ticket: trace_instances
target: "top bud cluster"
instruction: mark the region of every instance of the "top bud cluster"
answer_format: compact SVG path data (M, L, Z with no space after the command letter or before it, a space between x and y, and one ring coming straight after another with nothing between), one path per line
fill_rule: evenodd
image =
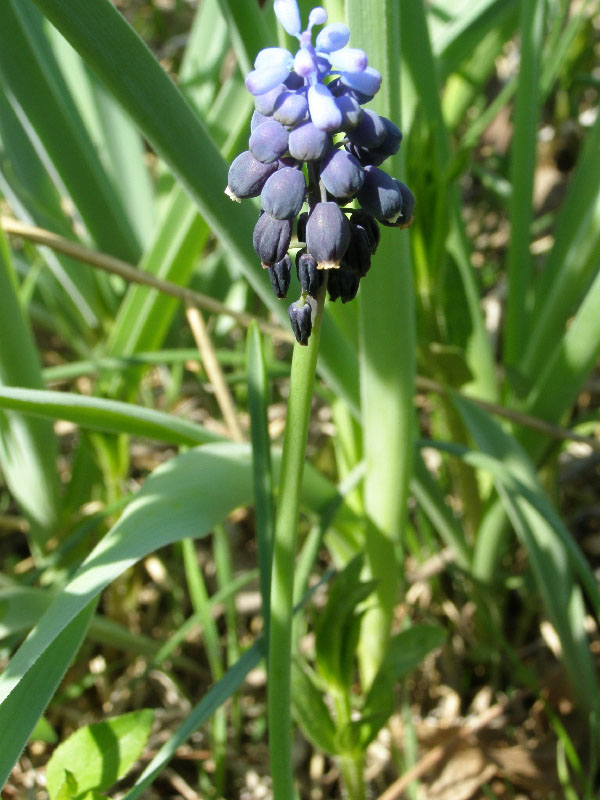
M274 291L281 298L286 296L290 282L291 259L288 254L295 219L299 215L296 234L301 247L296 256L296 269L302 289L301 299L290 306L289 313L294 332L300 344L306 344L311 331L316 296L329 269L327 287L331 299L351 300L356 294L360 280L367 272L380 237L377 221L387 226L406 227L413 221L414 197L408 188L377 167L398 150L403 135L391 121L362 106L370 101L379 89L382 75L370 66L363 50L349 47L350 30L341 22L322 27L313 45L313 26L325 25L327 13L321 6L311 9L307 29L302 32L297 0L274 0L275 14L287 32L298 39L300 46L295 55L283 48L272 47L261 50L244 82L255 100L248 151L239 154L230 167L226 192L233 200L261 196L261 210L254 232L253 246L264 267L268 267ZM356 199L362 208L343 208ZM309 212L300 213L306 201Z

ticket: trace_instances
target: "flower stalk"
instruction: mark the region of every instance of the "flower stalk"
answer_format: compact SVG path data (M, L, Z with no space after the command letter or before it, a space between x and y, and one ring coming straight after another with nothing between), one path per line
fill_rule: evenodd
M325 282L317 294L317 308L309 341L307 346L295 345L292 362L285 432L284 437L277 513L274 539L270 615L268 715L269 727L269 745L274 800L289 800L294 797L291 751L292 735L291 704L291 674L292 626L294 570L297 542L300 491L302 482L311 406L326 288Z

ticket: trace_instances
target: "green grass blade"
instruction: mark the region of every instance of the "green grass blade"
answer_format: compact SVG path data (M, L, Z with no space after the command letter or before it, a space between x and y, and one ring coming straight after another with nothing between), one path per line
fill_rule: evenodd
M48 229L68 238L73 238L70 224L63 212L60 195L27 132L27 120L18 117L5 94L0 90L0 148L1 158L0 190L8 201L15 215L23 221ZM41 250L42 257L58 286L54 286L53 280L47 280L51 285L64 313L79 332L98 326L103 310L92 271L82 269L67 258L46 250Z
M199 425L156 410L117 401L68 393L7 387L0 387L0 408L16 411L52 420L61 419L69 421L90 429L114 433L125 433L181 445L192 446L209 442L223 441L223 437L209 431Z
M247 341L248 385L248 397L251 427L253 463L254 501L258 549L263 616L266 642L268 640L272 558L274 527L274 508L273 483L267 413L269 387L261 336L257 324L252 324L248 330Z
M49 42L83 122L98 153L113 189L118 196L129 226L142 246L146 247L154 229L155 218L154 199L154 187L145 160L144 146L140 136L120 107L104 89L76 52L52 26L46 25Z
M536 294L534 311L530 334L525 344L524 352L519 364L520 372L530 380L536 380L546 366L548 360L555 350L568 320L596 272L600 255L600 161L598 154L600 147L600 117L598 117L582 151L556 223L555 243L546 261Z
M34 728L72 661L82 642L96 605L95 601L82 609L58 635L32 667L21 679L18 686L12 694L1 703L0 710L2 722L0 726L0 786L3 786Z
M548 615L561 641L564 662L575 694L582 709L591 712L600 710L600 697L594 668L588 646L584 625L584 608L579 587L574 577L572 557L555 523L556 518L537 478L534 466L514 439L507 435L487 413L462 398L454 396L453 401L481 450L497 459L507 477L496 481L498 491L513 525L527 550L534 576ZM596 610L600 609L597 585L587 579L596 599ZM534 506L515 483L520 485L536 499Z
M58 481L55 463L57 452L56 442L51 424L45 421L26 418L16 413L0 414L0 462L6 483L32 525L32 536L40 546L52 533L58 519L59 507ZM0 231L0 391L13 392L8 386L42 387L41 367L31 332L23 315L15 289L14 277L8 249L3 236Z
M600 278L600 271L596 276L578 311L561 339L550 356L541 375L526 400L527 412L544 419L556 422L570 409L600 356ZM537 459L545 443L545 438L528 429L522 433L520 438L530 453Z
M471 549L466 539L462 526L445 501L442 490L437 481L433 478L418 451L415 458L414 473L411 483L411 490L418 503L446 546L450 547L459 566L465 569L470 567L472 556Z
M540 100L539 77L544 24L545 0L531 0L521 5L521 54L519 78L515 104L514 131L511 150L510 177L512 189L509 205L511 232L508 250L507 263L508 292L507 297L503 355L505 365L515 366L527 337L532 305L533 262L529 250L531 224L533 220L533 187L537 140L537 126Z
M415 360L414 304L408 231L383 230L375 266L361 288L359 303L361 393L364 457L367 465L364 486L365 513L368 520L367 549L370 571L377 582L378 607L367 614L367 621L362 627L361 655L363 675L368 686L386 653L392 613L398 597L398 570L394 569L396 547L401 540L406 514L408 488L413 458L414 416L413 403ZM400 18L398 4L389 0L378 0L367 5L359 0L347 0L347 14L353 45L363 48L383 77L382 86L375 102L376 110L401 125L400 81L398 69L400 48ZM396 176L403 177L402 156L391 159L389 170Z
M228 28L219 4L219 0L204 0L198 6L183 56L179 74L180 85L188 98L201 113L206 114L217 94L223 61L229 44Z
M224 676L215 684L211 688L189 714L185 721L160 749L156 755L137 779L135 785L123 796L123 800L136 800L150 784L161 772L180 746L203 724L211 717L220 706L239 689L248 673L258 665L262 657L262 651L261 644L257 642L241 656L238 662L228 669Z
M60 74L41 29L42 19L30 3L5 0L0 11L0 71L8 89L33 126L68 190L90 233L100 248L114 255L135 261L139 257L140 248L126 222L116 195L110 184L68 92L60 80Z
M423 223L419 222L419 206L416 207L417 226L424 225L424 237L434 239L428 254L429 292L439 293L442 276L445 247L455 263L462 286L462 302L466 305L468 322L463 341L458 342L464 348L468 365L473 377L471 388L480 397L496 399L497 391L494 361L480 306L479 290L470 261L468 240L461 215L461 199L457 187L447 185L445 175L451 156L451 143L442 112L436 62L429 41L424 7L421 1L401 4L403 54L421 107L431 130L434 143L434 158L430 168L436 183L435 218ZM453 313L450 307L438 311L446 315ZM449 223L450 228L446 244L445 237Z
M222 11L227 21L237 59L244 74L253 68L254 60L258 52L263 48L275 44L275 37L273 24L274 18L270 15L268 23L258 3L253 0L219 0Z

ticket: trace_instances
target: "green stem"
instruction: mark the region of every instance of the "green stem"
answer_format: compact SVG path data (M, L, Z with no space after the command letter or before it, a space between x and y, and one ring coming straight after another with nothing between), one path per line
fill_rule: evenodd
M303 473L309 421L326 288L326 283L319 292L316 314L311 335L307 347L296 345L293 353L287 414L282 455L278 505L274 539L271 596L271 614L269 652L269 681L268 702L269 744L274 800L291 800L294 796L291 751L291 653L294 569L299 511L299 499Z

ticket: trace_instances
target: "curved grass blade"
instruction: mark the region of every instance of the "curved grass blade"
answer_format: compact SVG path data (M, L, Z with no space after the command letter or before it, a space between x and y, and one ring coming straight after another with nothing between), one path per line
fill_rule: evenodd
M64 675L82 642L96 605L95 600L83 608L63 629L52 642L28 672L22 676L17 690L4 700L0 706L0 787L3 786L34 728Z
M0 7L0 71L13 98L31 122L69 192L88 230L101 249L126 259L136 261L140 254L140 248L131 230L127 225L116 194L110 184L63 81L41 28L42 18L30 2L7 0Z
M0 387L0 408L7 409L52 420L60 419L69 421L90 429L113 433L125 433L181 445L191 446L213 442L223 441L224 437L209 431L199 425L163 412L123 402L75 394L41 390ZM28 484L27 491L32 490ZM31 475L27 483L31 482Z
M413 404L415 361L415 328L411 261L407 231L382 231L378 255L379 264L361 290L359 301L361 388L364 457L367 465L364 484L365 515L368 521L367 552L371 575L377 582L377 607L367 612L367 619L361 630L361 667L365 684L369 685L385 656L393 610L398 595L398 570L393 567L406 516L408 488L413 458L414 416ZM400 78L398 68L400 48L400 13L396 2L381 0L367 4L358 0L347 0L346 9L354 44L368 52L382 76L382 87L378 95L377 110L398 124L401 120ZM393 158L390 167L394 175L404 175L402 156Z
M6 483L17 501L30 521L32 536L40 547L51 534L57 522L60 507L55 459L57 454L56 442L51 425L46 421L30 419L16 413L0 414L0 462ZM9 252L3 236L0 231L0 391L11 393L19 390L9 389L7 385L38 387L43 385L39 360L31 332L22 313L16 292Z
M509 202L509 211L511 230L507 261L508 292L507 296L503 356L505 365L516 365L530 326L532 304L533 261L529 250L531 225L533 220L533 189L540 96L539 77L544 25L545 0L531 0L521 5L521 55L519 76L514 115L514 131L511 148L510 175L512 190Z
M582 709L597 715L600 710L600 698L596 676L588 646L584 625L585 612L579 587L572 572L575 566L594 603L597 615L600 610L600 595L595 580L581 554L574 557L575 543L566 544L565 539L571 538L553 510L536 475L534 466L516 441L504 432L488 414L463 398L453 395L453 401L481 450L495 461L494 475L499 494L514 527L527 550L534 576L548 615L561 641L564 663L570 678L573 691Z

